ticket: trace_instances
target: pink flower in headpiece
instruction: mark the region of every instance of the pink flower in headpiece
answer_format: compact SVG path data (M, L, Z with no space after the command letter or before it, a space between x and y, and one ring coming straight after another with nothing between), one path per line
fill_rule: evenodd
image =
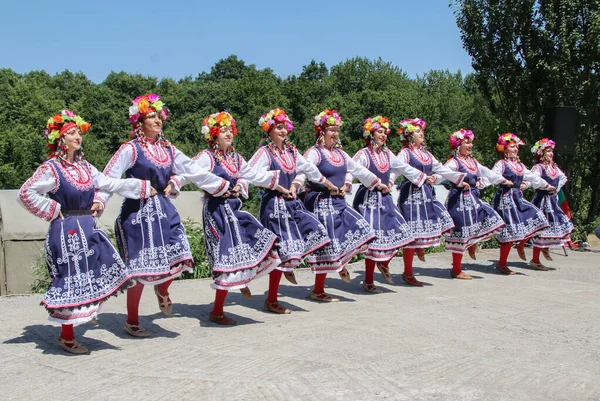
M75 117L75 115L72 111L68 110L63 110L63 112L66 116L71 117Z
M474 135L472 131L461 128L460 130L455 132L450 136L449 141L449 142L451 149L457 149L465 138L469 138L474 139Z
M543 138L535 143L531 150L532 153L538 158L543 155L544 151L548 148L555 148L556 144L555 142L547 138Z
M148 97L149 102L153 103L157 101L158 99L159 101L159 96L156 94L149 94Z
M499 136L497 142L496 148L498 152L504 152L505 147L511 142L515 143L519 146L525 145L525 142L521 140L518 136L513 133L506 133Z

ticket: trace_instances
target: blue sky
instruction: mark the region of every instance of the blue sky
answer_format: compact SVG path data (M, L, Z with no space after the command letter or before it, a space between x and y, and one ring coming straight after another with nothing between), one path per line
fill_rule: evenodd
M159 77L180 78L209 70L218 60L234 54L247 63L262 68L270 67L279 76L299 74L304 66L314 59L330 67L351 57L381 58L401 68L413 77L433 69L472 72L470 58L462 47L459 32L447 0L347 1L319 1L269 2L248 0L212 1L169 1L83 0L75 1L22 0L3 4L3 20L0 26L0 67L12 69L20 73L42 69L51 74L67 69L73 72L82 71L91 81L100 82L112 71L123 71Z

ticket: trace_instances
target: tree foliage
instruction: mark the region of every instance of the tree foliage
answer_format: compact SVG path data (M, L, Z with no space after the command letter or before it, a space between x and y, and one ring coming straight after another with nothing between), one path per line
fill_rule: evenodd
M544 130L544 114L547 107L562 105L575 106L579 115L576 133L577 142L574 157L560 160L570 177L568 192L578 194L569 198L572 208L576 213L576 221L592 222L600 212L600 147L598 141L600 118L600 2L595 0L452 0L450 4L454 11L464 47L472 58L472 64L475 71L474 80L484 99L488 102L491 112L501 120L507 122L506 129L516 130L530 144L542 137Z

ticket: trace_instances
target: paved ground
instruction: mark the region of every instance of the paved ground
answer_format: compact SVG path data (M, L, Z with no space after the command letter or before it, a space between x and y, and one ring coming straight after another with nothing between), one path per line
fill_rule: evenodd
M241 323L235 327L219 327L207 321L213 295L207 280L176 282L172 287L175 315L167 319L158 313L154 292L146 291L141 304L142 323L155 334L149 339L134 339L123 332L125 296L108 301L97 325L88 324L76 327L76 335L93 351L88 356L65 355L54 343L58 329L47 321L39 296L0 297L0 399L177 400L548 400L600 400L600 252L571 252L567 258L553 251L554 262L547 262L557 270L545 272L534 271L511 255L512 265L521 274L509 277L494 274L493 267L497 252L485 251L476 263L467 259L466 266L475 279L469 282L449 279L450 254L427 255L427 263L416 262L416 271L429 285L423 288L410 288L400 283L401 259L396 259L392 265L396 285L381 284L384 294L375 295L364 293L359 285L362 264L353 265L353 284L345 284L338 278L327 279L330 292L341 297L343 302L322 305L306 299L313 279L310 272L299 273L299 286L281 285L282 303L295 311L283 317L262 311L267 279L251 285L255 298L249 302L238 294L231 294L225 311Z

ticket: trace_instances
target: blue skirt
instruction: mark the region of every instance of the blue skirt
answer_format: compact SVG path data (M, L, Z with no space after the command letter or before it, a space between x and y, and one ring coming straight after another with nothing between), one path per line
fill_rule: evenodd
M261 200L259 214L262 225L267 229L273 232L278 238L278 253L282 263L276 268L283 271L292 271L302 260L306 256L330 243L330 239L325 228L306 208L299 199L285 199L274 192L265 192Z
M115 229L118 246L124 261L136 280L146 285L156 285L178 277L184 271L193 272L193 260L186 233L176 209L169 199L160 194L147 199L125 199L115 225Z
M254 216L247 212L242 210L242 202L236 198L227 199L210 197L206 199L203 209L203 221L206 251L214 282L212 287L216 289L230 290L244 288L252 280L267 274L275 268L280 262L277 252L274 248L277 238L275 234L262 226Z
M560 207L558 203L558 196L545 191L537 190L532 200L532 204L541 210L548 221L549 225L546 229L542 230L537 237L533 238L532 242L535 247L546 248L561 246L570 240L570 235L574 228L572 222Z
M369 242L375 238L375 234L372 228L362 216L348 205L344 197L331 196L327 193L311 190L305 195L305 204L308 210L313 212L326 229L331 242L306 258L315 274L322 274L341 271L344 267L354 256L367 250Z
M80 324L96 318L101 304L107 298L124 290L130 283L131 275L106 234L101 230L96 228L95 219L90 215L68 216L63 219L58 218L51 222L45 244L46 260L52 282L42 301L50 315L50 320L63 324Z
M500 187L495 194L492 205L495 211L499 214L506 224L496 236L499 242L504 243L520 242L524 239L535 235L549 226L547 219L539 209L529 202L524 199L521 189L516 188Z
M353 206L369 224L374 231L376 238L368 244L368 249L364 252L365 258L377 261L387 261L395 256L397 250L411 243L414 239L409 226L395 204L391 194L384 194L379 191L371 191L361 184L354 198Z

